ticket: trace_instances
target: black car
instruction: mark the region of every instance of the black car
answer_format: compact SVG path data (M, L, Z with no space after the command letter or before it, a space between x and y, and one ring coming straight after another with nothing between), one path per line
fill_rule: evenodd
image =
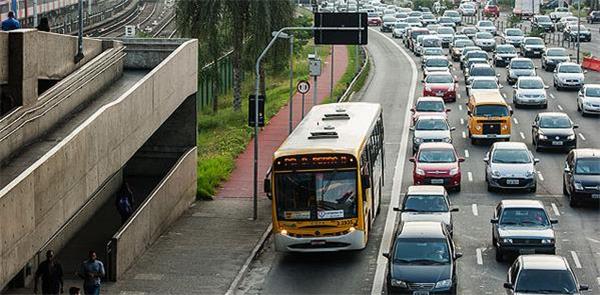
M591 23L592 24L598 22L600 22L600 11L591 11L587 17L587 23Z
M564 40L568 40L571 42L577 42L578 36L578 31L579 33L579 41L582 42L591 42L592 38L592 33L587 28L582 25L579 26L575 25L571 25L573 26L568 26L563 32L563 36Z
M532 28L546 32L554 32L555 28L554 24L549 16L545 15L537 15L533 17L531 25L532 25Z
M507 290L507 294L580 294L580 291L585 291L590 288L586 285L580 284L566 259L563 257L555 255L523 255L517 258L507 273L507 282L503 285Z
M496 206L493 219L491 219L492 227L492 243L495 248L495 256L497 261L502 262L506 255L515 255L541 253L550 254L554 254L556 249L555 244L555 235L552 225L558 222L555 220L550 220L546 211L542 203L537 200L503 200Z
M569 199L569 204L573 207L579 205L582 201L591 200L598 202L600 199L600 149L574 149L567 155L563 175L563 192Z
M565 48L557 47L552 48L547 48L542 55L541 62L542 69L546 71L553 71L558 64L562 62L570 62L570 55Z
M457 279L456 272L456 259L463 255L455 252L455 246L446 227L440 222L413 221L400 223L400 228L393 242L392 252L383 254L388 260L387 289L389 293L422 294L456 294Z
M536 150L539 151L544 148L554 149L571 150L576 148L577 144L577 137L574 130L579 126L573 123L567 114L558 112L544 112L537 115L532 125L532 143Z

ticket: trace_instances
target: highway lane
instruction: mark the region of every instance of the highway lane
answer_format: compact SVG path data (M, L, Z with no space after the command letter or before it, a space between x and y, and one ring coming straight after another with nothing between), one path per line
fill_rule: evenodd
M600 257L600 242L594 238L600 236L598 224L600 217L596 208L570 208L566 199L562 194L562 168L566 153L552 152L533 152L541 161L536 170L541 172L538 176L538 190L536 194L516 193L488 193L486 189L483 158L490 145L472 145L466 136L466 94L464 86L463 74L456 62L452 73L459 77L461 88L460 99L455 103L450 103L451 112L449 117L451 125L458 128L453 134L455 147L459 153L467 158L462 167L462 193L452 194L451 201L462 210L455 215L456 243L465 256L459 260L459 294L498 294L503 292L502 284L505 280L508 263L496 263L494 256L494 250L491 244L491 227L489 222L495 205L501 200L507 198L516 198L537 199L543 202L551 216L560 220L557 228L557 254L567 257L581 281L589 284L593 293L599 293ZM597 135L600 124L600 117L583 117L577 113L575 104L577 92L573 91L559 91L551 88L547 90L550 97L548 111L565 111L580 127L577 131L583 135L578 142L579 147L600 147L600 140ZM531 123L540 109L515 109L511 140L526 142L531 150ZM497 72L501 74L500 80L505 86L502 91L508 102L512 103L512 88L506 82L506 69L497 68ZM406 164L402 188L412 184L412 165ZM552 85L552 74L542 70L538 59L534 60L539 68L538 72L548 85ZM591 72L586 74L586 83L600 83L600 74ZM413 56L416 63L420 60ZM421 94L422 88L416 90Z
M368 49L372 57L372 71L363 91L356 94L354 99L369 102L377 102L383 105L385 130L385 182L381 213L377 218L367 248L362 251L352 252L313 254L288 254L275 252L272 246L272 241L267 241L266 247L254 263L241 285L243 293L262 294L365 294L370 292L376 267L380 244L391 196L397 158L399 151L404 120L407 109L408 91L411 87L412 72L407 60L395 46L382 35L375 32L370 32Z

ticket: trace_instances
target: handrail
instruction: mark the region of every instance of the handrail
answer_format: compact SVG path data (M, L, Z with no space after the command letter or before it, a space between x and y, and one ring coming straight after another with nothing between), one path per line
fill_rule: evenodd
M368 50L364 47L361 46L364 52L365 60L360 70L355 76L349 85L344 93L337 102L347 102L352 95L349 93L351 92L353 87L356 83L357 81L362 75L367 65L370 61Z

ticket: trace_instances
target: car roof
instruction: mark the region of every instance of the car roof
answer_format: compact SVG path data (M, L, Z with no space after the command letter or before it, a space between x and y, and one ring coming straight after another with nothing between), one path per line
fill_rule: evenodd
M471 68L492 68L492 66L486 63L480 63L478 64L473 64L472 63Z
M401 230L397 237L400 238L447 238L442 228L442 224L439 222L417 221L409 221L402 224Z
M452 144L443 142L425 142L427 143L423 143L419 146L420 150L425 149L450 149L454 150L454 146Z
M525 58L515 57L517 58L513 58L512 57L511 62L516 61L527 61L534 62L529 58Z
M527 149L527 147L525 143L521 142L512 142L508 141L510 142L496 142L493 144L493 148L496 149L512 149L516 148Z
M599 158L600 156L600 149L586 148L582 148L584 149L575 149L574 151L576 159L577 158Z
M443 98L439 97L427 96L423 96L425 97L419 97L417 100L417 102L422 101L435 101L444 102Z
M446 194L446 190L443 186L433 185L413 185L408 187L407 195L431 194L444 195Z
M562 62L558 65L559 67L564 66L571 65L576 66L580 66L579 64L572 62Z
M518 76L518 81L523 80L534 80L543 81L543 79L541 77L537 76L520 76L519 78Z
M537 200L514 199L513 199L509 199L511 200L502 200L500 203L503 208L539 208L544 209L544 207L541 201Z
M423 115L419 116L417 120L419 121L424 120L446 120L445 116L443 114L439 114L433 113L435 114L427 115Z
M523 255L519 256L520 263L522 269L529 269L552 270L568 270L569 268L568 263L564 257L556 255L534 254L536 255Z
M539 37L525 37L524 40L532 40L534 39L543 40Z
M560 112L542 112L538 114L539 117L552 116L556 116L569 117L566 113Z
M584 88L600 88L600 84L584 84Z
M449 61L447 57L446 56L442 56L437 55L433 56L429 57L428 56L427 61L434 60L444 60Z

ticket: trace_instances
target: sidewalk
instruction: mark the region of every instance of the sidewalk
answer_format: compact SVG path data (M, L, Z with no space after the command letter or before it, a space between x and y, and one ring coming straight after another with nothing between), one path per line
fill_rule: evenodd
M259 170L258 175L261 182L271 165L273 155L276 150L287 137L288 133L289 113L289 105L286 105L271 119L268 125L263 128L259 135ZM236 160L235 169L232 173L228 181L224 182L216 194L217 198L227 197L228 198L253 198L253 166L254 144L251 140L246 149ZM320 103L329 95L331 76L331 56L329 56L325 62L322 73L318 80L317 87L317 102ZM348 63L348 55L346 46L335 46L334 55L335 60L334 69L334 86L344 73ZM302 115L301 108L302 95L297 92L293 99L293 125L294 127L300 122ZM305 95L305 111L307 114L312 106L313 92L313 81L309 81L311 85L311 91ZM266 198L262 189L262 185L259 185L259 197Z

